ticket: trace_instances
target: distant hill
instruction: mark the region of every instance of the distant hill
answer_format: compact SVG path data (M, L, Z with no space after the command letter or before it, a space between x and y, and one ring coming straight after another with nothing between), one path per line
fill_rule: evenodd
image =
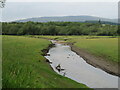
M41 17L31 18L19 20L13 21L16 22L26 22L30 21L37 22L51 22L49 21L58 22L85 22L88 21L86 22L93 21L91 22L95 21L96 21L96 22L100 20L101 21L115 23L117 23L117 19L110 19L98 17L90 16L57 16L53 17Z

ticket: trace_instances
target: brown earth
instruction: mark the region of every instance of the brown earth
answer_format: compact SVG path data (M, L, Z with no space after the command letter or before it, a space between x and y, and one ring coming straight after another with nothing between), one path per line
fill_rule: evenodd
M71 48L71 50L75 52L79 55L88 63L97 68L99 68L107 72L108 73L112 74L113 75L119 76L120 78L120 73L118 69L120 67L118 67L120 64L119 64L116 62L111 61L106 59L102 57L96 56L83 49L81 49L77 47L72 44L70 44Z

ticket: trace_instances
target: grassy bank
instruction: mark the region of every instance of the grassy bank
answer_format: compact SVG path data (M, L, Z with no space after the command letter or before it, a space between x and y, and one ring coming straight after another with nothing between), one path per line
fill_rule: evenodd
M84 49L93 54L97 56L105 58L105 59L113 61L118 62L118 39L116 38L100 38L98 39L77 39L73 40L76 42L74 45L80 48Z
M66 42L74 43L75 46L80 48L83 49L84 49L89 52L97 56L99 56L111 61L118 62L118 39L116 35L116 37L112 36L38 36L40 37L44 37L52 39L62 40L66 40Z
M40 54L42 54L41 50L47 48L50 43L48 40L35 38L31 38L19 36L3 36L3 88L86 88L86 86L82 84L80 84L76 82L65 77L63 77L57 74L53 71L49 65L49 64L46 63L45 58Z

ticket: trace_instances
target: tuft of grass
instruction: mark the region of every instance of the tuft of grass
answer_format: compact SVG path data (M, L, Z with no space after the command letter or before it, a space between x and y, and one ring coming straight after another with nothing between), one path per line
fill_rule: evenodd
M3 88L88 88L87 86L76 82L70 79L59 75L53 71L48 63L46 63L45 59L41 54L43 53L40 51L46 48L47 48L50 43L49 41L44 39L32 38L20 36L3 36L3 57L3 76L2 74L3 82Z

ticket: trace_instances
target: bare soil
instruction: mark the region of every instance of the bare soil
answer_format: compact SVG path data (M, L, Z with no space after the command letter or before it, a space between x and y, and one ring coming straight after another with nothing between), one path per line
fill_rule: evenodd
M111 61L106 59L102 57L96 56L83 49L81 49L71 44L70 43L71 49L71 50L75 52L79 55L88 63L97 68L99 68L107 72L108 73L112 74L113 75L119 76L120 78L120 73L118 69L119 68L119 64L116 62Z

